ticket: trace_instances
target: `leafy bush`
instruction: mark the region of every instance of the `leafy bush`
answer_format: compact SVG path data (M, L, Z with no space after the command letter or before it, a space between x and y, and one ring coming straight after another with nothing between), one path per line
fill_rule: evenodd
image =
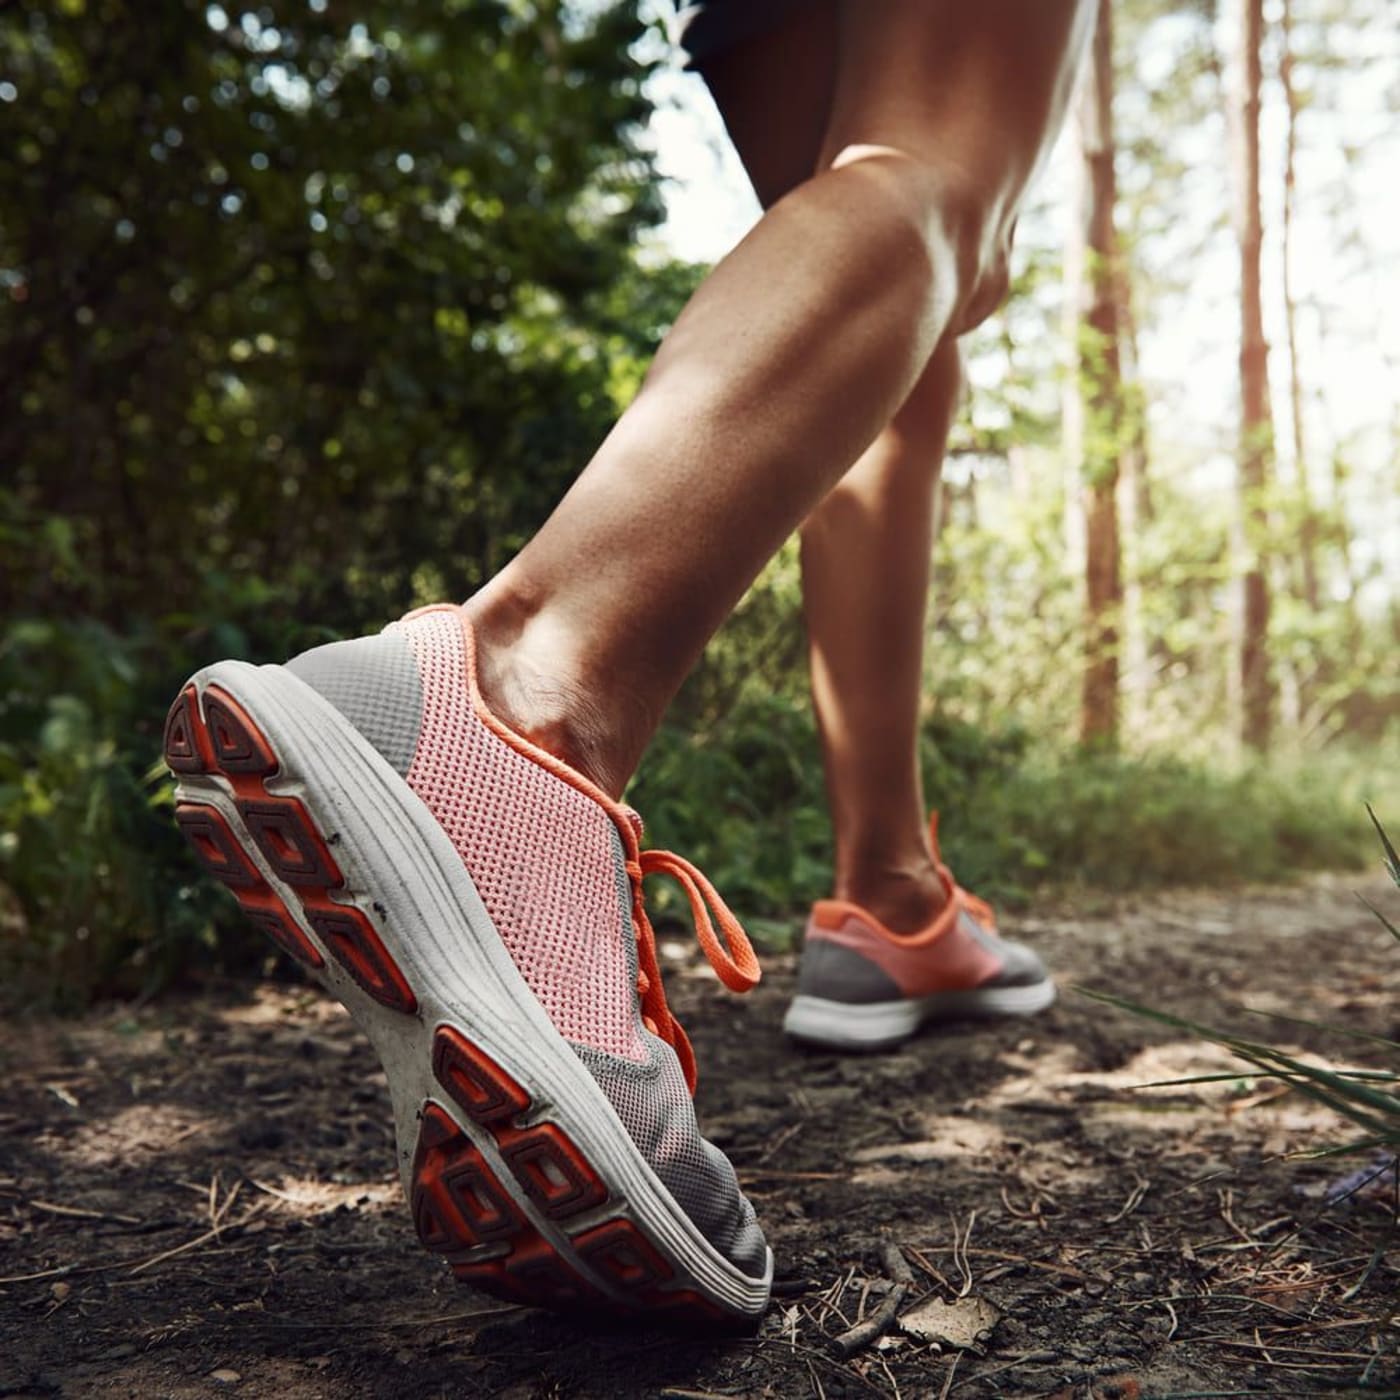
M249 969L269 955L224 894L201 874L176 833L171 813L173 786L158 761L164 709L187 673L224 655L276 660L325 638L324 630L299 625L290 600L265 584L218 584L223 620L207 624L183 611L136 624L123 636L95 620L20 620L0 634L0 985L8 1002L79 1007L95 996L148 992L193 965ZM1023 904L1046 882L1118 889L1167 884L1287 878L1302 869L1356 863L1362 833L1334 769L1284 772L1259 768L1224 776L1174 760L1092 756L1046 749L1022 729L988 731L934 717L923 735L926 790L942 811L946 855L965 883L994 899ZM725 711L726 678L712 667L695 678L706 703L684 696L676 719L662 729L628 795L647 820L651 842L681 850L705 868L762 944L785 947L795 936L805 904L830 890L830 834L815 726L798 688L768 691L751 669ZM657 884L658 913L681 915L678 896Z
M93 619L23 619L8 625L0 636L0 991L6 1001L78 1007L97 995L143 993L160 986L197 958L243 967L265 956L265 947L246 928L232 902L200 872L173 823L173 784L159 760L164 711L183 679L197 667L227 654L270 660L320 637L288 621L270 590L260 585L224 593L226 618L209 626L182 612L137 625L124 636Z
M926 791L943 816L940 831L946 856L964 883L993 900L1023 905L1045 884L1119 890L1171 885L1286 880L1307 869L1355 867L1363 861L1364 825L1337 774L1347 765L1339 757L1293 768L1253 766L1226 775L1172 758L1101 755L1039 746L1024 729L991 731L934 718L924 728L923 757ZM762 941L782 946L797 934L796 913L830 890L830 837L815 727L806 703L793 697L750 694L709 732L664 726L627 797L647 819L649 840L684 852L699 863ZM670 897L656 891L663 913Z

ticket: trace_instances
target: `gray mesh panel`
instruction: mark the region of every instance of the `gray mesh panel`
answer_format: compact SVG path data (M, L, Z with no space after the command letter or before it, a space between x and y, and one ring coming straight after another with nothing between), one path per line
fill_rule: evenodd
M892 978L874 963L854 950L819 938L808 938L803 947L797 989L800 994L852 1004L884 1003L901 999L903 994Z
M1024 945L989 934L976 919L964 910L961 915L964 929L986 950L1002 960L1003 965L999 974L981 985L985 987L1015 987L1036 985L1048 979L1048 971L1036 953Z
M682 1070L672 1046L641 1028L638 1010L638 1030L649 1051L648 1063L638 1064L586 1047L572 1046L599 1085L644 1158L693 1223L719 1252L752 1277L762 1276L766 1266L766 1244L751 1203L742 1194L733 1167L719 1149L701 1136ZM620 839L614 834L619 881L618 894L626 927L631 925L631 894ZM628 975L634 980L638 969L635 943L627 944Z
M422 685L416 661L404 638L392 627L376 636L332 643L308 650L284 664L287 669L318 691L360 731L402 777L408 774L417 745L423 705Z
M717 1250L751 1277L762 1276L766 1263L765 1241L751 1204L742 1194L732 1165L718 1149L701 1136L679 1062L670 1045L643 1031L652 1055L649 1064L637 1065L587 1048L573 1047L597 1081L643 1156L686 1214Z

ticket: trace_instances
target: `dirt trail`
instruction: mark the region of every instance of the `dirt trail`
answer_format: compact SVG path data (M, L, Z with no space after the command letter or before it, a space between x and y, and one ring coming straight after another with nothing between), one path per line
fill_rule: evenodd
M664 940L673 1003L698 1046L701 1123L733 1158L775 1245L782 1291L756 1339L718 1341L633 1330L607 1334L461 1290L415 1243L394 1180L386 1087L373 1056L339 1008L312 992L284 985L222 987L76 1023L34 1022L0 1032L0 1396L511 1396L1056 1396L1071 1400L1200 1395L1317 1395L1344 1388L1400 1396L1400 1233L1394 1229L1394 1179L1328 1208L1320 1194L1354 1163L1281 1161L1280 1153L1338 1140L1336 1125L1297 1096L1245 1081L1140 1090L1134 1085L1233 1068L1224 1054L1071 993L1034 1022L943 1029L886 1056L846 1059L795 1050L778 1033L793 960L772 958L764 984L746 1000L724 995L684 944ZM1036 944L1064 979L1343 1057L1356 1047L1231 1010L1241 1003L1400 1038L1400 953L1356 900L1346 877L1287 891L1172 895L1007 919L1008 930ZM1000 1315L978 1352L894 1333L842 1360L831 1340L887 1296L891 1242L912 1270L905 1306L965 1294ZM1395 891L1367 883L1364 892L1393 909Z

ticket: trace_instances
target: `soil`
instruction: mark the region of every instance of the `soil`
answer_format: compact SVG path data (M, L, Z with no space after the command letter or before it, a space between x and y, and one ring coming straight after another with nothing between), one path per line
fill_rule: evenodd
M1056 1396L1065 1400L1216 1395L1400 1394L1400 1250L1394 1170L1337 1203L1325 1196L1359 1161L1286 1156L1344 1140L1348 1130L1301 1095L1253 1078L1214 1046L1070 991L1034 1021L938 1028L890 1054L852 1058L800 1051L778 1029L793 980L793 958L771 957L764 984L745 1000L725 995L685 943L663 939L672 1004L696 1040L701 1122L736 1163L777 1253L778 1296L756 1337L720 1339L618 1329L506 1306L462 1288L415 1243L394 1177L386 1084L370 1049L337 1005L294 983L207 986L145 1007L101 1009L82 1022L26 1021L0 1034L0 1395L341 1397ZM1242 1005L1400 1037L1400 953L1357 900L1349 876L1286 890L1196 893L1054 908L1004 922L1075 982L1344 1062L1374 1047L1241 1011ZM901 1326L845 1357L833 1339L877 1310L907 1267ZM931 1306L961 1297L958 1317L976 1311L964 1348L917 1333ZM1142 1089L1146 1083L1224 1072L1231 1079ZM1362 883L1367 896L1394 909L1395 891Z

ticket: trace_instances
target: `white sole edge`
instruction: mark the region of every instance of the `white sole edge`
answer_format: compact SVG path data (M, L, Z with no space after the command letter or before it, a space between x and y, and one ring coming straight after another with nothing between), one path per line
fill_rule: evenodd
M785 1015L783 1029L791 1038L837 1049L876 1049L900 1043L915 1034L922 1026L939 1021L975 1020L1032 1015L1052 1005L1058 996L1054 982L1048 979L1025 986L938 993L926 997L867 1004L848 1003L801 994L794 997Z
M431 1073L432 1035L442 1023L457 1027L530 1092L536 1114L559 1124L606 1182L613 1197L605 1206L567 1221L570 1234L615 1217L631 1219L683 1273L673 1287L694 1289L740 1319L754 1320L766 1310L774 1267L770 1249L762 1277L747 1276L712 1247L646 1163L596 1082L545 1013L512 961L450 840L417 795L353 726L315 690L281 667L225 661L190 678L201 694L213 683L245 707L274 748L284 771L266 781L267 792L297 796L333 846L346 885L335 897L364 911L419 1001L416 1016L383 1007L358 987L302 917L296 894L275 877L251 839L244 846L327 963L316 975L368 1035L386 1071L395 1113L400 1173L407 1195L423 1103L440 1104L481 1152L529 1220L573 1268L607 1297L628 1301L570 1247L570 1235L531 1205L502 1161L493 1138L459 1110ZM177 774L180 799L217 807L236 832L243 832L225 777Z

